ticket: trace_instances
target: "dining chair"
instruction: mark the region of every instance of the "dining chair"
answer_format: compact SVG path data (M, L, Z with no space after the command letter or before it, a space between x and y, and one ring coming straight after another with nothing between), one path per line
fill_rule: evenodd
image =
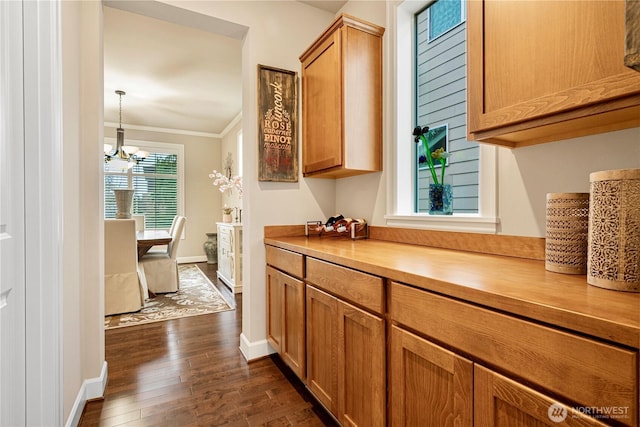
M169 254L169 246L167 245L163 245L161 246L157 246L153 247L147 251L147 254L154 254L165 253ZM173 236L173 233L176 225L177 219L180 216L176 215L173 219L169 231L169 235Z
M177 253L182 233L186 220L185 216L178 216L175 221L172 234L172 239L168 246L167 252L148 252L138 261L144 280L149 291L156 293L163 293L174 292L179 289L179 281L177 265Z
M132 219L134 219L136 224L136 232L143 231L144 231L145 227L145 216L143 215L132 215Z
M145 293L139 281L137 269L137 245L134 219L106 219L104 223L104 252L105 260L104 277L105 315L116 314L139 311L144 305Z

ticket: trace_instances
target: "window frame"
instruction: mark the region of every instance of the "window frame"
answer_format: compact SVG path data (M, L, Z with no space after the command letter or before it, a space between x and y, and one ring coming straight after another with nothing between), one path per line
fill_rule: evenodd
M162 152L177 155L177 214L184 216L185 197L184 190L184 145L180 144L159 142L144 140L133 140L127 139L126 145L132 145L149 152ZM128 169L126 173L113 172L109 172L110 175L127 175L128 188L132 187L134 174L132 169ZM104 142L116 147L116 138L105 137ZM103 168L103 181L106 173ZM184 230L182 237L184 239ZM105 196L103 193L103 200Z
M397 143L388 145L386 154L388 174L387 179L388 196L385 220L387 225L429 229L486 233L495 234L499 220L497 216L497 147L480 143L479 198L478 213L461 213L444 216L431 216L426 213L414 213L414 200L416 189L416 171L415 148L412 133L416 98L415 91L415 22L414 15L432 3L432 1L418 1L406 0L387 3L389 34L387 62L385 71L390 77L389 97L395 107L390 117L389 127L390 131L389 140Z

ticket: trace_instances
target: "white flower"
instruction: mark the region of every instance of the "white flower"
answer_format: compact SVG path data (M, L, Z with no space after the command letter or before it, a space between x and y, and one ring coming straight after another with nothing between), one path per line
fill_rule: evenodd
M209 178L214 179L213 185L218 186L220 191L223 192L230 190L236 189L239 193L239 197L242 197L243 192L242 187L242 177L236 176L228 177L213 169L213 173L209 174Z

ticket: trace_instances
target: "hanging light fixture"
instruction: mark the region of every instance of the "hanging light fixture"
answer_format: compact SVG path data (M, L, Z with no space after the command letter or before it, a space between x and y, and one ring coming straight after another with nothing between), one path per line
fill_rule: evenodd
M117 129L117 139L115 151L112 152L113 147L109 144L104 144L104 155L107 171L115 171L124 172L131 168L149 155L148 152L140 150L135 146L124 146L124 130L122 127L122 96L126 94L123 90L116 90L115 92L119 97L119 126Z

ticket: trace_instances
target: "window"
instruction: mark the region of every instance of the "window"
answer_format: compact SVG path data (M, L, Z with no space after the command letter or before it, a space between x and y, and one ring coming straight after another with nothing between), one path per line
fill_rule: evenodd
M478 213L478 184L479 152L478 143L467 141L466 136L466 25L461 24L463 6L461 0L439 0L415 15L416 57L415 61L416 89L416 125L431 127L429 141L438 144L438 138L445 138L448 142L447 151L451 154L446 171L446 178L453 188L453 209L455 213ZM416 212L428 212L429 185L432 180L428 169L420 166L421 153L416 153L418 164L416 171ZM433 40L433 34L440 36L437 40ZM440 126L444 121L448 126ZM429 143L430 147L439 148Z
M464 18L464 0L438 0L426 9L425 10L428 17L427 23L428 27L428 41L434 40L459 24L463 22Z
M448 140L448 127L447 124L430 129L425 136L429 144L430 151L434 152L439 149L446 151L449 149ZM419 171L423 170L428 168L427 150L423 144L416 144L416 155L417 167ZM436 169L441 167L439 163L435 162L436 164L434 165ZM448 166L448 162L444 164Z
M104 172L104 194L105 218L114 218L117 211L113 189L120 188L131 188L135 189L133 201L133 214L145 216L145 229L169 229L174 216L182 212L183 200L182 184L183 146L175 144L152 143L141 141L126 141L131 145L135 145L149 152L149 156L130 169L126 172ZM115 146L115 141L108 142Z
M455 0L459 4L459 22L455 25L456 19L447 19L444 25L430 24L429 20L437 20L442 10L431 13L431 8L441 2L453 3L454 0L441 0L437 2L408 0L393 4L388 9L391 24L389 30L391 38L388 69L393 82L392 93L394 109L390 127L395 144L388 156L388 184L389 194L386 218L387 225L419 227L434 229L495 233L497 229L497 169L497 150L495 146L480 144L466 139L466 27L463 2ZM412 136L415 125L427 126L431 129L446 128L441 138L446 138L447 149L451 154L447 161L446 180L454 186L454 215L430 216L426 212L430 172L420 166L420 154Z

